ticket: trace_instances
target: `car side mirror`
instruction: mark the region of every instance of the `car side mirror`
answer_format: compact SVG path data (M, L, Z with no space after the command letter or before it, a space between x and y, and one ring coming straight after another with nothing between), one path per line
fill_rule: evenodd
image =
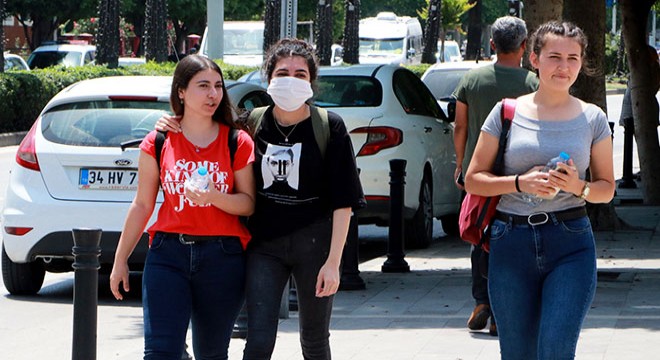
M455 121L456 109L456 100L453 96L448 99L447 110L447 114L448 120L449 122L453 122Z
M410 48L409 50L408 48L407 54L409 58L412 57L414 57L416 53L416 50L414 48Z

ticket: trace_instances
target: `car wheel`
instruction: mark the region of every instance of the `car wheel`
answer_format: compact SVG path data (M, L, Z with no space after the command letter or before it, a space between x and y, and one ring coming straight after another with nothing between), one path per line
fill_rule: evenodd
M450 236L458 236L459 234L458 218L458 214L449 214L444 216L440 217L442 227L445 233Z
M433 230L433 212L431 184L426 175L422 181L419 198L419 206L412 219L406 220L404 224L405 234L405 243L407 248L416 249L427 248L430 244L432 240Z
M44 280L45 274L45 270L42 263L38 261L23 264L14 262L8 257L3 244L2 249L2 272L4 284L9 293L16 295L34 295L40 290Z

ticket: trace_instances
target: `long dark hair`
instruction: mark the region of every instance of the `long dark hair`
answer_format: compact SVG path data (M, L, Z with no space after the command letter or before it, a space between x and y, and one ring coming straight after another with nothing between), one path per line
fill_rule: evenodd
M220 68L215 62L203 56L193 54L185 57L178 63L174 72L171 89L170 100L170 105L174 114L180 116L184 115L184 107L178 93L179 91L187 88L191 79L199 72L210 69L220 74L222 80L222 89L223 97L218 107L212 117L213 120L227 125L231 127L235 127L233 119L235 113L227 92L225 85L224 77Z

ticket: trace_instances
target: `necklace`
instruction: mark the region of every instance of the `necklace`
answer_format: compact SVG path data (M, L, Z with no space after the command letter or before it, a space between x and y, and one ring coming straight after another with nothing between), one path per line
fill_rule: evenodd
M275 126L279 133L285 138L285 142L288 143L289 141L289 137L293 132L296 129L297 125L301 122L296 123L290 131L286 134L283 132L278 123L277 120L273 119L274 121Z

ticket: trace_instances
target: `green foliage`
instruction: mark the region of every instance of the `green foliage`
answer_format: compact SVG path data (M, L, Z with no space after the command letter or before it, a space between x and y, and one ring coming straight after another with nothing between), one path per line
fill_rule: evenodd
M147 64L115 69L110 69L105 66L88 66L68 68L62 67L53 67L45 69L37 69L30 71L16 71L0 73L0 111L2 115L0 123L0 133L8 132L25 131L29 129L47 102L60 91L73 83L87 79L110 76L145 75L156 75L171 76L177 64L170 62L163 63L149 62ZM256 69L255 67L235 66L218 62L226 79L237 79L243 75Z
M432 64L418 64L416 65L405 65L404 67L411 71L416 75L421 78L421 77L424 73Z

